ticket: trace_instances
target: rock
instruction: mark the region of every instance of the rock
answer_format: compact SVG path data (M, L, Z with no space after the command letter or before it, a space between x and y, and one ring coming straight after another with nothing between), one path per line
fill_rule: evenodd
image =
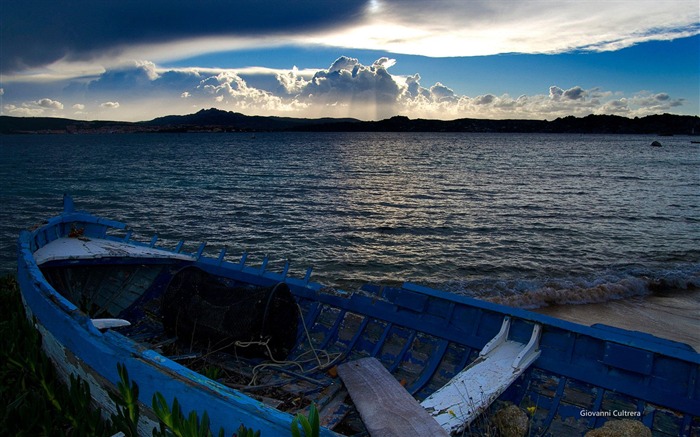
M651 437L652 435L651 430L645 426L640 421L629 419L607 421L601 428L599 428L592 430L585 434L585 437Z
M496 412L493 419L498 429L500 436L507 437L522 437L528 434L529 426L529 420L527 414L517 406L512 404Z
M662 147L662 144L658 141L656 141L656 140L651 143L652 148L653 147Z

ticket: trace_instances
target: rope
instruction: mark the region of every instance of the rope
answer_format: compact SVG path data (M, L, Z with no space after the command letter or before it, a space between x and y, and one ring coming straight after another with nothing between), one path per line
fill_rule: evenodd
M266 348L271 361L262 363L253 367L253 376L248 386L255 386L260 371L264 369L277 367L282 368L290 366L294 366L298 367L301 373L305 375L332 366L342 355L342 353L329 354L327 351L314 348L312 340L304 319L302 310L298 302L296 305L301 319L303 328L311 350L305 352L298 356L296 360L291 361L283 360L275 360L268 344L270 340L269 338L263 341L251 341L245 342L237 340L234 344L239 347L262 346ZM303 365L315 361L317 365L305 371ZM315 356L309 359L303 360L301 359L310 352ZM323 362L318 352L325 356Z

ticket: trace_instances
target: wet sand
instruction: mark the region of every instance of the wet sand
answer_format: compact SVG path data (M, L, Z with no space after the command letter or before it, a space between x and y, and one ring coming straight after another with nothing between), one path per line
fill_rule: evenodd
M629 330L647 332L659 337L673 340L688 344L693 347L696 351L700 351L700 290L685 291L663 296L654 295L646 297L639 297L601 303L591 304L553 306L535 309L536 312L587 325L601 323Z

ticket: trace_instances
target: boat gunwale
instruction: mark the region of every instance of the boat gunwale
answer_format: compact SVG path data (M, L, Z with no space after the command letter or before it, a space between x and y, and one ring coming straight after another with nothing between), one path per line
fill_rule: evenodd
M136 368L147 372L130 372L130 378L138 383L141 375L169 375L173 380L173 384L184 384L179 390L166 390L162 387L150 390L151 384L140 384L142 394L163 390L167 400L169 393L200 392L199 397L215 395L222 404L217 408L221 410L223 405L237 409L239 417L255 417L245 422L247 426L273 427L288 430L294 416L266 405L242 392L210 379L113 330L102 332L95 328L90 318L49 284L33 257L32 243L37 234L51 227L73 222L64 215L58 220L50 221L34 231L21 231L18 243L19 254L18 279L21 286L23 302L32 318L53 336L62 348L68 349L96 374L101 376L114 385L110 388L115 390L119 377L116 366L106 366L99 354L81 354L73 348L85 350L85 345L89 344L98 349L108 349L109 361L113 363L122 362L133 370L134 363L141 362ZM183 408L202 413L208 412L214 427L227 425L216 421L212 403L205 406L179 396L178 400ZM95 221L85 221L91 215L72 213L66 216L72 218L79 217L79 222L106 225L117 222L107 220ZM339 435L326 428L322 428L321 435L326 436ZM63 328L56 332L50 326ZM235 428L227 431L235 432Z
M214 384L214 388L223 387L235 394L253 402L258 402L246 394L211 380L161 355L118 333L111 331L101 332L94 327L89 318L48 284L32 254L41 244L40 233L45 232L47 236L51 228L59 225L58 234L63 224L83 223L105 228L102 237L140 246L149 244L128 240L130 233L123 239L106 234L106 227L125 229L125 225L119 222L103 219L87 213L70 211L53 218L40 227L31 231L24 231L20 234L19 245L22 260L34 288L38 286L38 291L46 297L91 335L97 335L116 344L129 346L124 350L138 353L147 363L162 368L157 365L163 361L173 365L170 371L182 376L182 368L194 378L185 377L192 384L198 386L203 382ZM601 327L582 325L526 310L479 300L407 282L394 289L404 292L417 294L460 304L500 316L511 316L528 324L540 324L551 329L571 332L576 335L582 335L598 341L624 345L693 364L700 364L700 354L681 343L655 337L642 332L611 329L606 325ZM372 297L363 293L350 293L337 289L338 294L323 293L321 284L309 281L309 274L303 279L287 277L286 272L280 273L265 270L266 261L260 269L245 265L245 254L239 263L224 261L222 255L218 259L202 255L201 250L193 260L196 264L210 273L224 275L229 271L235 271L260 283L284 281L294 288L298 297L314 300L354 312L353 305L334 305L338 302L350 303L354 298L364 302ZM679 409L677 404L670 407L690 414L698 414L695 410L700 401L692 399L693 394L689 388L687 398L693 404ZM577 378L550 366L544 366L543 370L549 370L567 377ZM385 301L404 311L417 313L409 308L403 308L395 302ZM264 408L282 415L291 420L291 416L271 407ZM159 250L175 253L180 251L160 247ZM337 435L328 429L323 430L331 435ZM641 391L647 390L652 391L651 387L645 386ZM484 345L471 345L461 343L470 347L479 347ZM601 385L605 389L615 389Z
M687 344L654 336L640 331L631 331L612 327L608 325L588 326L523 309L477 299L472 297L456 294L405 281L401 286L403 290L458 303L536 323L561 329L654 352L680 358L700 365L700 354ZM225 261L221 257L215 258L199 254L191 254L193 260L205 267L213 274L220 274L230 269L275 281L283 282L315 292L323 289L324 285L309 281L308 270L305 279L288 277L285 271L281 273L265 270L265 260L261 269L245 265L246 253L242 256L240 262ZM31 232L33 237L53 225L80 222L96 224L118 229L126 229L125 223L99 217L86 212L77 211L55 217L43 226ZM176 254L183 254L180 251L165 247L156 247L139 241L129 240L128 244L144 247L151 247L155 249ZM111 241L124 242L124 238L108 235L103 238ZM343 290L334 290L348 296L354 294Z
M401 290L474 307L486 311L512 317L532 323L572 332L581 335L589 336L600 340L613 342L690 362L696 364L700 364L700 354L687 344L657 337L640 331L630 331L605 325L587 326L527 310L481 300L467 296L455 294L409 282L401 284ZM265 270L265 261L260 269L245 264L246 253L242 256L241 261L236 263L206 256L200 253L198 257L191 259L210 273L222 275L227 271L231 270L250 275L250 279L257 282L286 282L305 298L313 299L324 294L318 292L325 287L321 284L309 281L309 271L304 279L286 276L286 272L280 273ZM30 241L34 240L39 233L59 224L76 223L90 223L124 230L126 225L121 222L106 219L84 212L69 212L53 218L39 228L31 231ZM173 253L182 253L167 247L158 247L129 239L128 244L146 247L152 247L162 251ZM350 299L355 294L342 290L333 289L341 295ZM110 235L104 235L105 239L116 241L125 241L125 239ZM33 253L30 242L29 250Z

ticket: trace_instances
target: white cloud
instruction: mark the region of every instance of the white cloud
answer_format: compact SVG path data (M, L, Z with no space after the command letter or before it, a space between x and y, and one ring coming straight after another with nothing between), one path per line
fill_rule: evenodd
M344 116L353 116L372 119L387 117L393 115L397 101L402 92L402 85L386 70L385 65L394 65L386 58L382 58L370 66L363 65L356 59L343 56L334 61L327 70L320 70L307 82L300 87L299 92L295 97L296 101L305 104L332 106L351 104L358 109L349 108L349 112Z
M667 112L678 107L683 106L684 99L674 99L665 93L656 93L656 94L645 91L636 94L628 99L629 104L641 108L647 108L655 113Z
M629 99L624 98L617 100L612 100L604 104L601 108L601 113L615 115L628 116L631 111L628 100Z
M63 109L64 105L61 102L53 100L48 98L44 98L36 102L37 105L43 108L52 109Z
M359 63L358 59L342 56L337 59L333 63L325 73L329 73L338 72L344 70L348 71L352 71L354 67L358 65Z
M216 103L226 103L226 109L233 109L246 112L253 114L258 114L276 110L283 111L286 109L281 97L276 96L269 92L253 87L248 86L245 80L233 71L222 71L219 74L202 79L192 92L201 97L210 96Z
M7 104L3 106L4 113L14 116L25 117L31 117L40 116L44 114L44 109L36 106L35 104L23 104L19 106L12 104Z
M94 109L119 110L110 114L95 112L96 117L112 118L118 115L136 121L171 114L185 114L193 112L193 108L212 107L239 112L249 115L271 115L301 117L353 117L365 120L377 120L400 114L415 118L453 119L460 118L510 118L551 119L567 115L612 114L638 116L673 111L683 107L686 101L661 90L637 92L633 95L599 88L584 88L574 83L563 86L556 84L537 93L512 97L507 94L485 93L475 96L461 95L440 81L428 86L421 85L422 77L419 73L397 76L389 72L396 62L384 56L366 66L356 58L342 56L332 62L328 68L315 70L250 68L243 70L207 69L198 68L162 69L149 62L136 63L113 71L108 70L85 85L63 88L61 100L104 102ZM62 115L63 103L48 97L37 100L7 101L3 109L9 115ZM75 113L90 114L82 102L71 105Z
M155 30L127 35L121 32L115 40L96 35L94 41L83 41L71 47L55 46L65 43L59 36L54 42L48 37L39 40L37 51L52 55L21 65L33 65L35 69L10 72L4 81L41 80L72 77L98 76L128 64L139 66L142 80L153 81L160 72L153 64L217 52L295 46L311 47L328 46L349 49L363 49L437 57L474 56L508 53L560 53L578 50L589 51L604 51L615 50L652 40L671 40L700 34L697 0L635 0L633 5L630 0L564 0L555 2L546 0L495 1L491 0L371 0L362 12L355 10L339 22L339 5L327 6L325 2L307 4L305 8L330 8L337 11L333 21L313 20L314 26L305 27L301 24L281 29L272 27L269 20L258 23L246 20L246 32L226 31L227 25L213 31L201 14L192 17L192 27L182 26L159 38ZM176 15L183 8L192 13L192 5L173 5L169 12ZM11 47L16 56L33 57L20 47ZM254 2L233 15L252 14ZM392 61L382 57L383 68L389 68ZM84 16L79 12L63 16L75 19ZM161 23L160 30L171 28L172 23ZM95 50L95 44L105 44L104 49ZM78 31L77 35L84 35L89 27ZM291 12L306 10L295 6ZM42 31L33 37L45 36ZM74 55L64 56L67 50ZM119 77L105 78L113 81ZM104 12L99 6L94 9Z
M309 82L303 75L301 75L296 65L291 71L281 72L277 73L275 77L278 82L282 87L288 95L292 95L300 93Z
M560 99L564 92L564 90L563 90L557 86L551 86L549 89L549 95L550 99L555 100L556 100Z
M452 101L456 98L455 94L453 90L445 86L442 83L438 82L429 88L430 95L434 101L441 102L447 102Z
M391 67L396 64L396 60L395 59L391 59L387 57L382 57L374 62L373 65L374 68L382 68L387 69Z
M48 98L43 98L36 101L29 101L17 103L9 103L3 106L3 113L15 116L29 116L33 117L47 115L55 116L56 115L60 115L60 111L64 110L64 106L61 102Z
M503 53L560 53L575 50L601 51L616 50L650 40L667 40L700 34L698 22L698 5L696 0L674 0L662 2L655 0L636 0L632 8L628 0L594 1L561 1L556 3L538 0L502 1L471 0L467 3L462 0L444 0L437 2L394 0L376 0L373 7L360 25L307 36L303 42L359 49L379 49L397 53L444 57L488 55Z

